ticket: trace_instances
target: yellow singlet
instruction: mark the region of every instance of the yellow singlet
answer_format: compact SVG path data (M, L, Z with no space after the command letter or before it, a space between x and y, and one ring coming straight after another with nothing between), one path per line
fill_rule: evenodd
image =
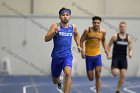
M87 56L96 56L100 54L101 54L100 47L100 42L102 38L102 36L103 36L101 32L98 32L90 31L90 28L88 34L87 39L85 45L85 52Z

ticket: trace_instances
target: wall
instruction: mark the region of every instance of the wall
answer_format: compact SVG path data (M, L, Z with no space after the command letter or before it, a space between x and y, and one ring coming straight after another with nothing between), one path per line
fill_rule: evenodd
M135 16L139 17L140 16L140 12L139 10L140 8L139 3L140 5L140 0L87 0L89 1L83 0L48 0L0 0L0 14L13 14L12 12L4 8L4 5L8 5L24 14L33 14L30 12L32 11L35 13L32 13L35 15L58 15L58 12L55 11L59 11L60 8L65 7L70 8L72 11L72 15L75 16L87 16L86 14L82 12L77 9L78 8L82 10L89 11L93 14L95 15L106 16ZM33 3L30 2L33 1Z
M0 16L0 59L7 57L10 59L11 65L11 71L12 75L43 75L45 74L50 75L51 56L50 58L50 56L53 45L52 41L50 42L45 43L44 41L44 37L48 29L52 23L59 22L59 19L55 16L52 17L48 16L25 16L29 18L28 19L22 18L24 17L14 16ZM128 29L127 31L131 36L132 34L133 42L134 54L132 59L129 59L129 63L128 76L136 76L140 71L139 72L140 65L138 60L139 58L140 53L138 50L140 45L139 41L139 37L140 31L139 33L140 28L139 23L140 25L140 18L136 18L130 17L126 18L118 17L103 17L102 27L106 28L107 30L107 35L106 37L108 42L111 36L112 35L117 32L116 28L117 28L119 23L122 19L126 21L128 25ZM80 54L77 52L75 43L73 42L72 48L74 56L73 71L73 75L77 74L78 75L86 75L84 59L81 59ZM92 26L91 21L91 19L87 17L73 17L70 22L76 24L80 35L83 33L84 29L90 26ZM103 53L103 62L105 66L110 67L110 61L106 59L104 52ZM109 71L103 68L102 75L105 76L110 76L110 75Z

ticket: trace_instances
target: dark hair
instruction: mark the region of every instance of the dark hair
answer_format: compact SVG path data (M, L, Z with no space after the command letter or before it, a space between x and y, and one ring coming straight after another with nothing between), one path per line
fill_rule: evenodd
M94 20L98 20L102 21L102 18L98 16L94 16L92 19L94 22Z
M71 15L71 10L67 8L63 7L59 10L59 16L63 10L68 10L70 13Z

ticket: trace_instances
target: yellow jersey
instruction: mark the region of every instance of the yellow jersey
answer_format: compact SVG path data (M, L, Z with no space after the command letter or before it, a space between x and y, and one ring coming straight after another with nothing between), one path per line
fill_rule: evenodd
M100 43L101 40L103 36L103 33L98 31L97 32L93 31L90 31L90 28L87 34L87 38L85 44L85 52L87 56L96 56L100 54L101 54Z

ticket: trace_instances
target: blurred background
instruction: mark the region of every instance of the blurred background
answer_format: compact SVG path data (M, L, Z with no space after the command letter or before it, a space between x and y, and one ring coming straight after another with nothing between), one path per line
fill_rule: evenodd
M46 76L44 75L50 76L51 71L51 53L53 46L53 42L51 41L46 43L44 40L44 36L45 36L52 23L56 23L60 22L58 14L60 8L65 7L71 9L72 13L71 19L69 23L76 24L79 32L81 36L85 28L92 26L92 22L91 18L96 15L102 17L103 19L102 23L102 27L107 30L106 38L108 42L112 35L118 32L118 28L119 22L123 20L127 22L127 32L131 37L133 41L133 58L128 59L128 64L127 77L140 77L140 62L138 61L140 56L139 48L140 46L140 36L139 38L140 32L140 0L0 0L0 75L21 76L25 75L26 76L31 76L35 75L40 76ZM73 65L72 76L86 76L85 60L81 58L80 53L78 53L77 48L74 41L72 47L74 57L73 61ZM102 76L106 77L110 76L110 69L111 61L107 59L103 49L102 53L103 67L102 72Z

